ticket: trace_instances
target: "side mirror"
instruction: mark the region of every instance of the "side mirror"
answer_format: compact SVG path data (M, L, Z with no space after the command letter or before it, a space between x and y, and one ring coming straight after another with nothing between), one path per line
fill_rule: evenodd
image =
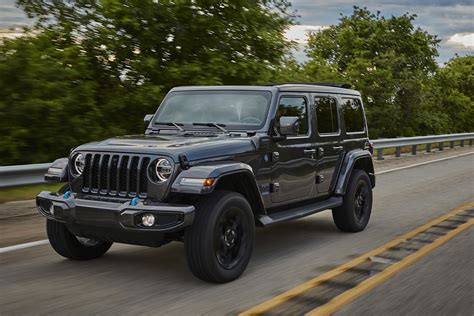
M150 123L152 120L154 116L153 114L147 114L146 116L145 114L144 121L145 128L147 128Z
M299 126L299 118L295 116L281 116L279 120L279 132L281 135L288 136L294 136L298 134Z

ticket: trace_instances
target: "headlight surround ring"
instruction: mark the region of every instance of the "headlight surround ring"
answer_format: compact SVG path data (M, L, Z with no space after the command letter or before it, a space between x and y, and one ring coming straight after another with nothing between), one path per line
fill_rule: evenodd
M79 176L83 173L85 165L85 156L81 153L79 153L75 155L72 161L73 162L72 167L72 171L75 176Z
M169 160L165 158L162 158L158 159L155 165L155 174L157 179L159 183L162 183L168 181L171 177L173 173L173 165L170 160Z

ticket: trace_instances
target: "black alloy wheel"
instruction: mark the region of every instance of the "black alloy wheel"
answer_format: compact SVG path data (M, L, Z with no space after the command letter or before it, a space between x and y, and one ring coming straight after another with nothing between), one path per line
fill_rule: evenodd
M196 206L195 216L193 224L185 230L185 245L186 259L191 272L200 279L211 282L222 283L229 282L239 277L246 268L250 259L253 249L255 230L254 216L251 208L245 197L237 192L223 191L215 191L211 195L202 197Z
M333 219L338 229L345 232L358 232L364 230L368 223L371 215L372 203L373 198L371 182L367 173L363 170L355 169L352 173L345 193L343 197L343 205L332 210Z
M244 214L240 208L232 208L225 211L221 216L215 230L215 244L214 242L215 251L219 264L226 269L233 269L240 261L244 257L243 254L248 247L249 241L249 232L248 221L243 221Z

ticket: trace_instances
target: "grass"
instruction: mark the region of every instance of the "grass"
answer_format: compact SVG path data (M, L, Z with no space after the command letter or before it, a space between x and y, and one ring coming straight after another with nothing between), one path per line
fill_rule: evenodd
M3 203L11 201L30 200L35 198L37 194L41 191L56 191L60 189L64 184L60 183L55 183L53 184L42 184L22 186L13 187L5 188L0 188L0 203Z

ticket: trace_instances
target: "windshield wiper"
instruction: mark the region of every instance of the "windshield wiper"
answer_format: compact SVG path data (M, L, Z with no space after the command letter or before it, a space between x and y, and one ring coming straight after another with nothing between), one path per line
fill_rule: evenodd
M229 133L228 130L227 131L224 127L227 125L220 123L210 122L208 123L193 123L194 126L203 126L214 127L220 130L225 133Z
M154 122L154 125L162 125L171 126L175 127L178 131L183 132L185 132L185 129L180 126L184 125L182 123L168 122Z

